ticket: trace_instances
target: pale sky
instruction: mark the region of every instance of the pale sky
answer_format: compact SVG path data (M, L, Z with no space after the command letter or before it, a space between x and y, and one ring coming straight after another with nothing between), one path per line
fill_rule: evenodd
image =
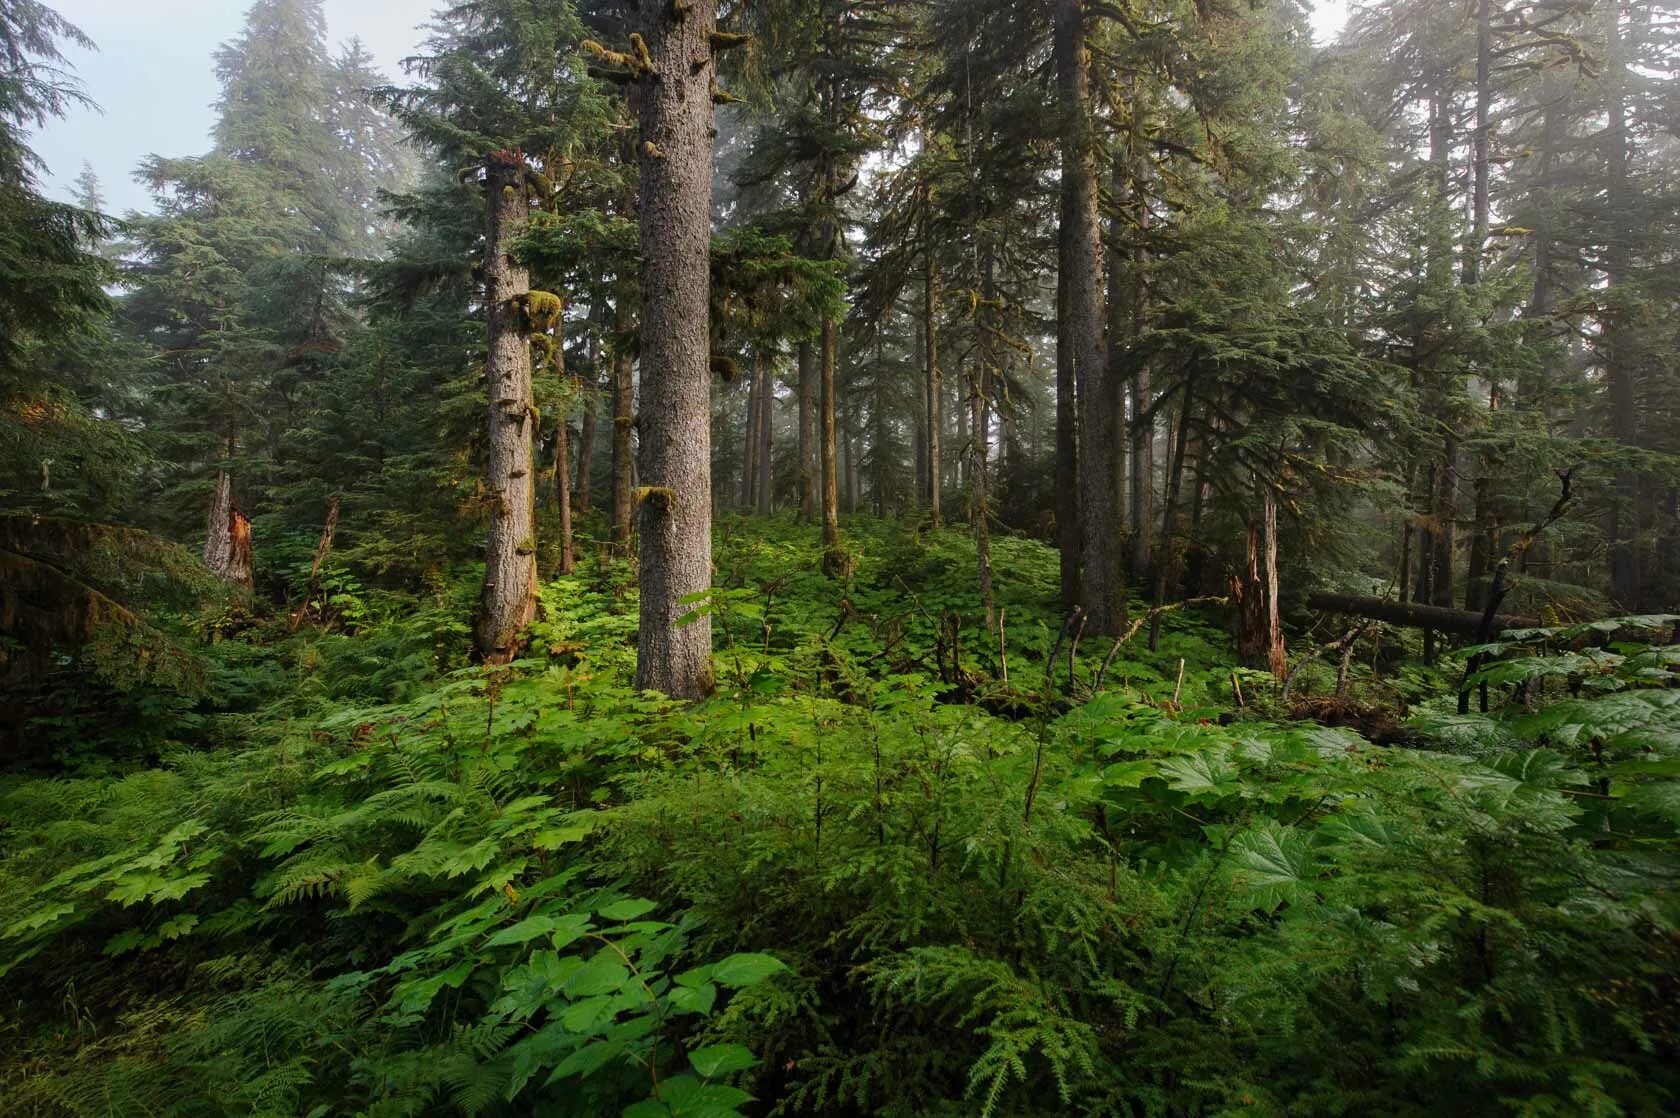
M53 122L33 139L33 145L49 166L51 191L63 197L85 160L101 179L108 209L116 213L148 207L148 193L131 179L135 167L149 155L190 156L207 151L218 91L212 57L217 46L237 35L249 0L48 0L49 4L98 43L98 52L68 51L68 58L102 112L78 111L65 120ZM329 41L336 46L358 36L390 76L399 77L399 61L413 53L422 36L417 29L439 5L436 0L326 0ZM1312 20L1319 41L1332 39L1345 21L1348 0L1321 0Z
M118 213L148 206L148 193L131 179L135 167L149 155L188 156L206 152L219 90L214 71L213 51L239 33L249 0L47 0L48 4L93 39L99 51L70 50L65 53L102 113L78 112L43 129L31 142L50 169L53 192L62 196L86 159L101 179L108 209ZM423 35L417 29L439 5L435 0L326 0L329 41L335 50L344 41L358 36L390 76L399 76L399 60L414 53Z

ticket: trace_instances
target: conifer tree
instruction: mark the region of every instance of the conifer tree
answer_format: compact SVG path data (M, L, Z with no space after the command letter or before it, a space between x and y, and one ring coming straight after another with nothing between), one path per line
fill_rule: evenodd
M414 65L427 86L388 92L393 107L418 138L458 164L469 163L484 190L485 230L481 259L485 287L486 365L485 503L489 514L486 571L475 629L475 652L488 663L506 662L517 654L537 606L535 441L540 420L533 389L532 344L540 336L544 353L559 352L549 333L564 322L565 300L561 294L531 290L529 269L515 243L530 218L532 198L546 198L570 153L588 142L605 117L604 108L574 49L582 29L570 5L540 11L515 0L470 0L446 10L431 43L431 54Z
M637 661L637 687L683 698L700 698L712 689L710 618L694 608L695 599L711 587L710 294L711 193L716 65L713 53L720 43L713 0L696 0L678 6L652 5L632 41L625 65L637 75L641 184L638 208L642 251L640 352L642 371L639 405L641 448L640 468L641 614Z

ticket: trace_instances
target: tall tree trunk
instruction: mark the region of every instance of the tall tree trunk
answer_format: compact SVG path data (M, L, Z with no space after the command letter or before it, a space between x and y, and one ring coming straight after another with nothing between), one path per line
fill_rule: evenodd
M961 489L967 487L972 454L970 443L970 429L971 405L969 396L971 384L967 374L959 368L958 382L953 386L953 396L955 407L957 444L958 452L954 465L955 483Z
M926 501L929 489L927 434L928 428L925 371L915 405L909 409L909 419L911 430L911 449L914 466L914 485L911 491L913 505L919 506ZM925 331L918 330L916 334L915 353L917 370L926 370Z
M1492 0L1477 0L1477 64L1472 166L1472 230L1463 265L1465 286L1473 287L1480 283L1483 257L1489 230L1490 196L1490 117L1492 101L1491 71L1492 61ZM1494 537L1497 530L1492 479L1493 461L1491 453L1483 452L1479 457L1475 490L1474 530L1471 535L1464 601L1467 609L1479 609L1488 587L1484 583L1496 544ZM1495 382L1489 388L1489 411L1498 410L1500 389Z
M599 416L598 409L600 394L602 361L601 332L601 304L598 299L591 309L588 372L577 379L580 396L580 422L573 506L576 513L585 514L591 509L593 493L593 461Z
M1477 35L1476 80L1472 151L1472 230L1464 261L1464 283L1472 287L1480 281L1483 257L1489 229L1490 197L1490 155L1492 90L1491 79L1492 55L1492 0L1476 0Z
M691 599L711 587L711 476L709 303L713 138L712 66L695 64L710 59L717 0L689 0L683 5L656 4L647 9L643 32L653 67L640 89L641 180L639 213L642 253L641 389L638 411L641 434L639 499L641 540L640 609L636 687L678 698L700 698L713 687L711 621L705 614L683 623L693 609Z
M476 653L485 663L506 663L517 655L523 633L537 613L534 450L535 421L529 330L530 272L513 257L512 241L529 218L525 158L518 152L500 151L487 158L487 231L484 270L486 285L488 421L487 489L491 501L485 576L475 634Z
M1453 605L1453 571L1457 514L1458 446L1452 387L1446 379L1450 374L1433 369L1437 409L1435 416L1441 428L1441 446L1434 470L1431 511L1432 543L1430 588L1432 605L1445 606ZM1431 105L1431 158L1441 222L1449 221L1449 182L1453 121L1451 98L1445 90L1437 89ZM1430 272L1441 276L1438 287L1451 285L1450 240L1432 246L1429 264ZM1451 237L1443 224L1442 236Z
M970 398L971 430L969 478L970 526L976 542L978 586L987 631L993 631L995 624L995 610L990 542L990 503L987 464L988 420L988 355L983 344L980 355L970 367ZM987 333L982 325L982 336Z
M861 447L862 441L860 407L855 403L845 410L841 437L844 445L845 491L844 510L854 515L860 511L862 496L861 461Z
M633 514L635 414L634 399L634 368L632 358L619 347L615 347L612 363L613 436L612 443L613 517L613 543L615 552L620 558L628 556L631 546Z
M762 516L770 516L773 510L774 444L773 425L775 392L774 363L767 359L763 365L763 385L760 391L760 415L758 425L759 444L756 457L758 466L757 511Z
M840 577L845 565L840 543L839 520L840 497L838 469L836 380L840 323L830 314L822 323L820 359L821 363L820 428L823 571L828 578ZM826 214L822 228L823 259L836 260L841 256L843 233L836 215L840 193L840 165L832 145L823 151L820 161L822 199ZM843 131L838 80L831 67L820 88L820 111L830 137L837 141ZM823 30L824 53L832 60L838 56L837 40L841 15L836 14Z
M1156 610L1151 617L1149 643L1151 651L1158 650L1162 614L1159 608L1166 604L1169 573L1176 557L1175 525L1180 499L1194 398L1194 365L1183 387L1176 430L1173 434L1169 453L1170 463L1161 511L1161 534L1155 550L1154 576L1155 580L1154 595Z
M592 504L594 449L599 418L597 411L599 392L599 365L592 361L588 380L580 381L582 407L577 452L577 466L573 502L574 510L580 515L587 514Z
M1080 605L1081 528L1078 477L1078 400L1068 291L1072 280L1071 237L1058 236L1058 276L1056 296L1056 392L1055 461L1057 540L1059 551L1062 610L1069 614ZM1070 206L1070 191L1062 189L1059 221L1061 229L1071 229L1073 222Z
M1153 563L1154 486L1156 425L1154 415L1150 365L1141 356L1132 365L1127 385L1131 400L1130 523L1132 528L1131 577L1140 586L1148 585ZM1140 240L1133 262L1131 323L1133 331L1140 336L1147 327L1149 291L1146 276L1147 250L1143 247L1151 222L1148 188L1152 166L1143 148L1141 113L1134 86L1132 111L1133 123L1126 143L1133 163L1131 182L1134 203L1132 219Z
M1451 603L1451 566L1453 547L1451 494L1456 483L1453 459L1456 448L1447 375L1426 358L1436 345L1434 331L1420 328L1413 348L1422 363L1415 370L1429 416L1433 421L1441 443L1425 447L1426 465L1423 474L1427 482L1417 543L1417 575L1414 600L1441 605ZM1451 126L1448 94L1440 87L1441 76L1436 74L1428 105L1430 183L1432 191L1425 265L1426 284L1431 293L1444 299L1452 281L1449 193ZM1433 663L1436 650L1436 634L1426 630L1422 638L1425 662Z
M1103 271L1095 143L1089 115L1090 87L1090 54L1085 42L1085 0L1056 0L1055 49L1060 101L1064 222L1059 234L1066 247L1068 328L1078 402L1080 523L1080 598L1093 634L1117 636L1124 630L1126 612L1120 548L1121 526L1116 495L1116 441L1118 397L1108 364L1102 309Z
M232 479L225 470L218 474L216 490L207 517L206 540L202 555L204 564L211 573L224 581L251 590L254 583L254 561L251 522L243 513L235 500Z
M821 499L823 566L824 574L832 578L840 576L844 565L839 536L839 514L840 504L836 408L836 377L838 326L831 318L822 323L821 350L821 398L820 417Z
M1133 528L1131 564L1134 581L1147 586L1155 562L1153 549L1154 541L1151 529L1155 519L1155 419L1151 410L1154 406L1151 384L1151 372L1147 363L1140 361L1133 370L1130 378L1131 412L1133 417L1130 491L1131 521Z
M1112 397L1110 442L1112 446L1113 501L1119 528L1123 525L1130 506L1129 426L1125 410L1127 383L1127 339L1135 336L1139 319L1134 292L1142 278L1128 267L1131 261L1124 247L1128 236L1125 219L1116 208L1108 219L1106 311L1107 333L1107 379ZM1109 162L1112 194L1116 201L1127 198L1136 191L1131 182L1130 160L1125 146L1118 147ZM1116 564L1122 601L1125 590L1126 532L1118 534ZM1136 96L1128 86L1127 96Z
M757 466L760 443L759 428L761 413L759 402L764 375L762 355L755 355L754 369L749 382L745 411L745 429L743 437L742 480L740 503L742 507L750 509L756 501L757 487Z
M923 223L924 257L923 316L927 411L925 433L928 461L928 500L932 527L941 527L943 472L941 438L943 422L943 393L941 379L938 319L939 297L939 279L938 264L927 220L924 216ZM931 195L924 195L924 205L931 205Z
M1288 669L1286 648L1280 613L1280 585L1278 561L1278 508L1275 496L1269 486L1264 491L1263 576L1267 610L1267 664L1274 677L1280 681L1286 678Z
M556 423L555 448L555 485L558 501L559 527L561 539L561 552L559 570L560 575L571 575L575 568L575 556L570 469L570 447L569 424L563 413Z
M820 373L815 347L809 342L800 342L797 355L798 369L797 401L798 405L798 476L800 504L800 521L812 524L817 519L819 503L819 485L817 420Z
M1620 0L1612 0L1605 8L1607 53L1605 82L1608 120L1605 136L1608 182L1605 204L1609 224L1602 238L1605 244L1605 278L1614 298L1630 279L1629 231L1625 217L1632 201L1629 180L1630 157L1627 121L1627 60L1624 53ZM1621 446L1635 446L1638 438L1637 406L1634 381L1636 356L1624 309L1613 305L1605 317L1603 345L1612 438ZM1640 593L1636 539L1638 488L1636 473L1624 467L1617 470L1609 531L1611 550L1611 596L1622 608L1637 609Z

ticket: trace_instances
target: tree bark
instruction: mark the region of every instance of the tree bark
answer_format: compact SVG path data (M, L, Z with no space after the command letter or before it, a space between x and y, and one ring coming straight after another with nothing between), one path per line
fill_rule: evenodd
M995 608L990 547L990 512L987 464L988 423L987 416L987 359L982 355L970 368L970 397L971 431L969 476L970 526L976 543L977 559L977 581L986 628L992 632L995 622Z
M599 421L598 408L600 396L602 360L601 336L601 306L598 300L591 310L589 355L587 376L578 378L577 383L580 394L580 422L573 506L576 513L586 515L592 504L594 449Z
M613 436L612 441L613 519L612 537L615 553L621 558L628 556L631 547L633 512L635 415L634 410L634 365L628 353L615 351L612 358Z
M1475 638L1483 622L1483 613L1372 597L1325 592L1312 592L1306 602L1311 609L1368 618L1406 627L1435 630L1467 638ZM1540 619L1498 614L1492 621L1493 631L1537 628L1544 627Z
M760 413L758 424L759 443L756 457L758 466L757 491L757 511L762 516L770 516L773 510L773 450L774 446L773 427L775 392L774 361L765 359L762 363L762 384L759 401Z
M710 55L717 0L690 0L684 5L648 5L642 31L653 67L642 80L639 117L641 144L640 220L642 271L640 429L640 617L636 687L684 699L702 698L713 688L711 619L704 615L684 621L695 610L691 598L709 591L712 580L709 286L714 112Z
M1069 291L1073 266L1071 259L1071 238L1058 236L1058 278L1056 296L1056 394L1055 461L1057 540L1059 549L1062 610L1067 616L1080 606L1081 527L1079 518L1080 506L1078 479L1078 399L1069 303ZM1070 191L1061 191L1060 228L1071 228Z
M1161 534L1155 552L1155 609L1151 615L1149 642L1151 652L1158 649L1163 607L1166 603L1169 571L1177 554L1175 539L1175 523L1180 500L1189 432L1194 402L1194 364L1183 386L1177 425L1171 444L1170 464L1161 512Z
M841 549L839 526L840 494L838 471L836 375L837 371L839 322L830 314L822 322L820 351L821 387L819 402L820 473L820 497L822 522L823 572L830 579L843 575L846 564ZM820 110L831 141L820 156L821 197L825 212L821 233L824 260L840 259L843 236L836 214L841 190L839 158L834 148L844 133L836 68L831 65L821 83ZM836 44L844 9L842 5L825 25L822 38L824 54L831 63L839 56Z
M577 466L573 502L574 511L581 515L590 511L592 500L594 447L599 418L596 411L599 392L599 365L592 362L588 381L579 381L582 405L577 454Z
M817 405L820 392L818 363L814 346L809 342L802 342L798 349L798 433L800 520L806 523L813 523L818 516Z
M1609 227L1605 231L1605 278L1613 297L1630 279L1629 233L1624 216L1630 209L1629 154L1627 119L1627 62L1623 48L1620 2L1606 5L1606 88L1608 120L1604 138L1607 147L1608 181L1605 204ZM1634 379L1635 353L1624 312L1612 304L1604 324L1604 363L1610 407L1611 436L1619 445L1631 447L1638 443L1638 422ZM1609 529L1611 598L1624 608L1636 608L1640 596L1636 538L1638 485L1635 473L1625 467L1617 470Z
M940 528L942 520L942 442L943 394L941 381L938 320L939 292L939 271L927 217L923 217L924 260L923 316L927 411L925 433L928 461L928 498L932 528ZM924 206L931 206L931 195L924 194Z
M535 422L527 300L530 295L530 273L512 254L512 240L529 218L525 157L519 152L499 151L487 158L487 230L484 269L486 284L488 423L487 491L491 503L485 572L475 635L476 654L487 664L505 663L517 656L524 632L537 613L534 452Z
M202 554L204 564L209 571L222 580L249 590L254 586L254 556L251 523L236 503L231 476L224 470L218 474L216 491L207 518L206 542Z
M833 579L840 575L844 566L839 533L840 492L839 487L836 400L836 378L838 326L831 318L822 323L820 368L821 372L820 441L821 471L822 562L825 575Z
M1152 524L1154 520L1154 455L1155 431L1150 369L1146 360L1134 361L1127 382L1131 400L1131 444L1129 485L1131 538L1131 578L1137 585L1146 585L1152 568ZM1135 338L1147 328L1148 294L1144 268L1146 257L1141 241L1151 222L1147 192L1148 160L1138 155L1139 138L1135 130L1127 137L1132 159L1131 188L1134 202L1132 219L1140 238L1140 245L1135 254L1129 292L1131 302L1129 324ZM1110 338L1111 348L1118 346L1118 338Z
M1278 562L1278 508L1275 496L1268 485L1263 493L1262 582L1265 597L1267 665L1275 678L1282 681L1288 673L1287 655L1280 611L1280 586Z
M1055 50L1059 89L1064 219L1061 231L1068 277L1066 293L1069 341L1078 401L1080 525L1080 599L1092 634L1118 637L1125 627L1125 606L1120 545L1121 530L1115 477L1118 397L1108 364L1102 309L1103 269L1095 143L1090 121L1090 54L1085 41L1085 0L1058 0L1056 9Z
M751 508L756 501L757 487L757 466L760 443L759 428L761 413L759 401L764 373L762 356L756 356L753 373L749 382L745 412L745 428L743 439L742 479L740 503L743 508Z
M575 567L575 554L570 469L570 437L569 426L566 416L562 413L556 424L555 447L555 485L559 506L559 527L561 538L561 550L559 573L563 576L571 576Z

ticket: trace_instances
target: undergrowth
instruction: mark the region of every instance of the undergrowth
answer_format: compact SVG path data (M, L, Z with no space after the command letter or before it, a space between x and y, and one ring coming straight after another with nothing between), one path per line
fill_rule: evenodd
M722 526L716 592L693 606L717 619L718 696L688 708L633 692L634 580L627 565L595 562L548 586L529 658L499 671L468 668L459 652L474 571L443 578L425 595L371 590L339 571L332 624L291 630L285 618L223 617L201 624L202 695L90 695L85 716L38 727L30 767L0 778L0 1111L11 1114L985 1115L1669 1114L1680 1102L1680 849L1680 691L1671 687L1680 650L1536 632L1470 651L1494 699L1485 715L1425 701L1404 748L1379 746L1349 730L1286 720L1274 686L1235 672L1217 615L1170 613L1157 646L1077 647L1057 611L1055 554L1026 540L994 540L1003 641L979 624L969 540L882 523L849 524L857 567L844 586L821 577L813 534L784 520Z

